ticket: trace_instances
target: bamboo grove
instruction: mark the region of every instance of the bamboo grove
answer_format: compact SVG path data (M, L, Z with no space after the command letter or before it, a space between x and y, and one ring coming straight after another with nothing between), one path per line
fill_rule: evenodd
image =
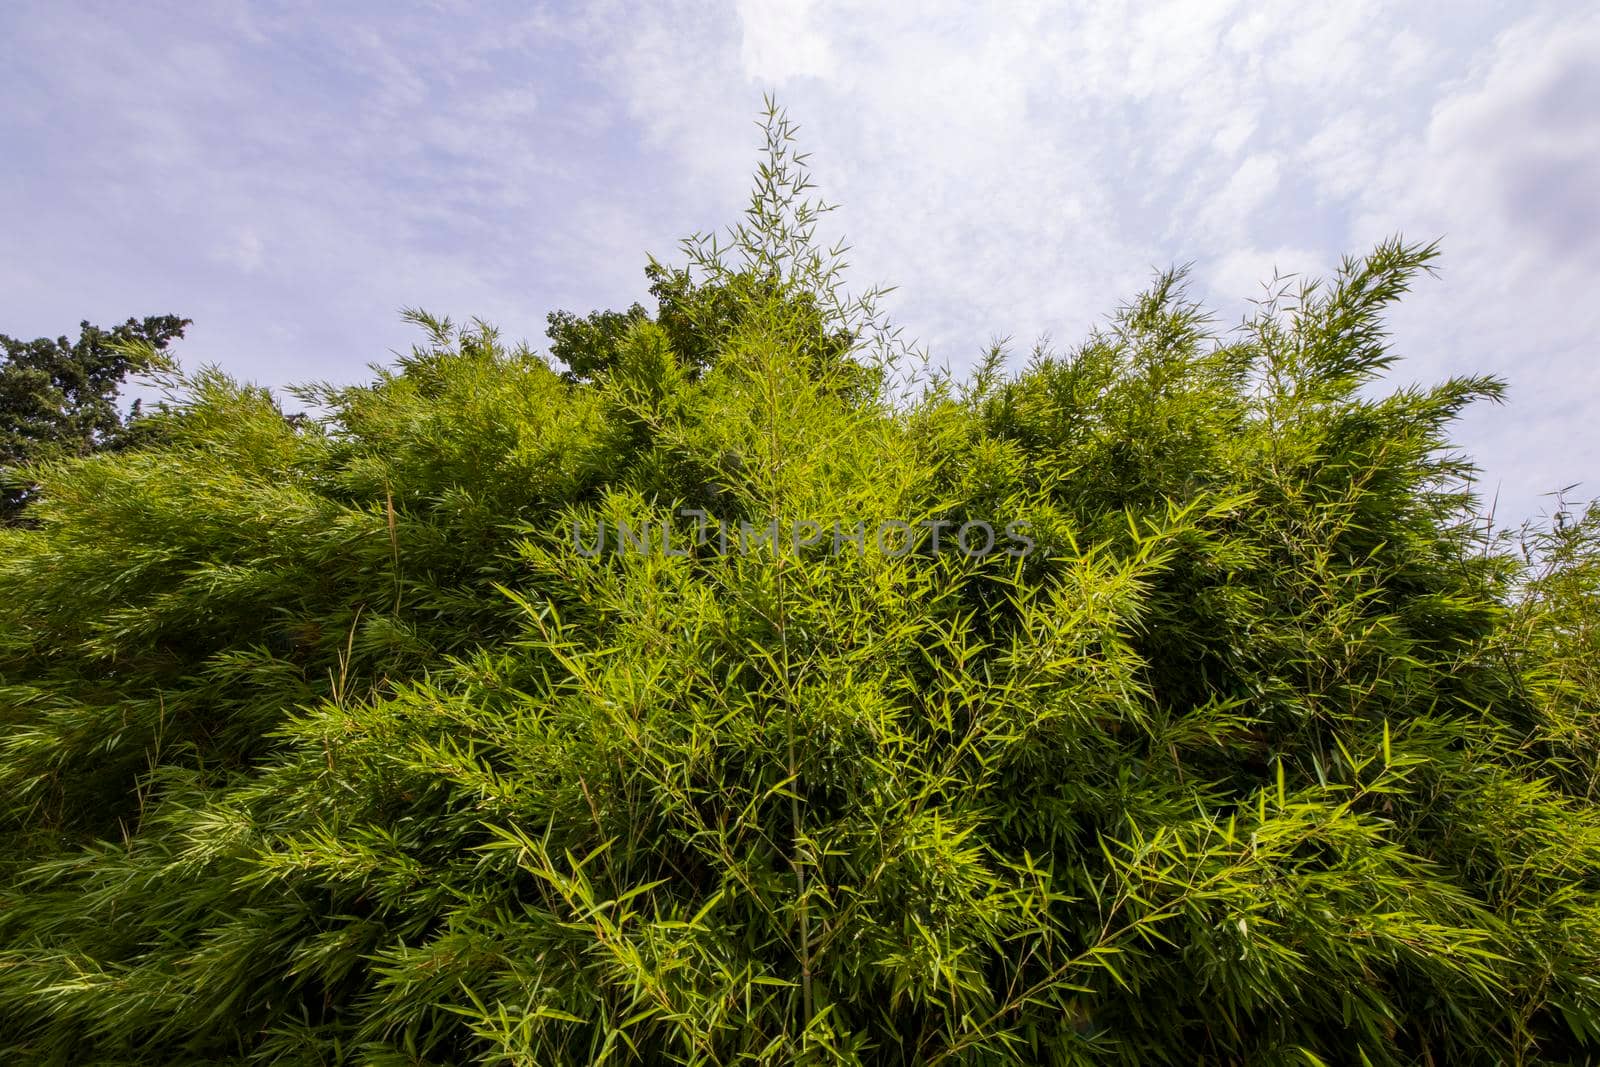
M164 372L172 396L148 447L39 465L25 521L0 530L0 1046L14 1063L573 1064L1585 1063L1600 1050L1600 858L1596 513L1567 514L1507 538L1486 527L1449 427L1465 405L1501 396L1488 377L1394 390L1385 311L1432 268L1436 249L1395 240L1261 304L1240 329L1221 332L1170 272L1070 353L1037 352L1008 373L998 349L966 378L916 370L872 299L841 295L839 250L813 247L817 214L787 120L774 110L748 216L726 236L687 241L687 266L655 267L661 310L567 325L584 373L495 334L413 312L425 340L365 386L299 388L305 416L215 370ZM695 539L689 509L734 522L907 523L906 544L768 541L733 553ZM1026 523L1032 552L938 551L917 532L975 521ZM574 530L663 527L684 549L592 552Z

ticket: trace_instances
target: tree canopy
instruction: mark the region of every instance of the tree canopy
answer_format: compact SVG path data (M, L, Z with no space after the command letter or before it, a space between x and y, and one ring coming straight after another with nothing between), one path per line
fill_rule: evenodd
M689 241L681 280L704 299L676 325L669 306L553 323L560 364L473 326L413 313L426 340L367 385L298 389L311 413L290 424L269 394L210 370L188 377L156 447L42 463L33 524L0 532L0 1047L18 1061L132 1063L1434 1063L1582 1061L1600 1052L1600 872L1597 510L1507 539L1484 528L1448 429L1465 406L1503 391L1484 376L1383 393L1386 310L1435 264L1435 248L1394 240L1268 302L1222 337L1171 271L1070 353L1037 352L1011 375L998 349L968 378L915 372L871 299L844 296L782 114L774 111L750 213L725 244ZM979 523L1026 528L1029 551L962 552L951 535ZM727 545L705 535L704 518L769 535ZM601 526L636 537L591 550Z
M108 331L82 321L78 340L70 343L66 336L23 341L0 334L0 480L0 523L18 515L30 488L20 470L24 465L54 458L86 455L97 450L124 447L142 438L139 431L131 430L117 403L120 388L129 374L150 369L150 357L181 337L192 321L169 315L130 320ZM137 401L132 416L140 414Z

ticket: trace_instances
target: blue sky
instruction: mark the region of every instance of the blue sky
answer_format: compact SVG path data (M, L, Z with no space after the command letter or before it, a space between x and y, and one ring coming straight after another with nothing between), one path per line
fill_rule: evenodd
M1042 335L1067 348L1164 265L1192 262L1195 290L1230 326L1273 270L1318 275L1391 233L1443 241L1442 277L1425 283L1394 317L1400 383L1487 371L1510 380L1509 406L1470 413L1460 431L1510 521L1548 506L1541 493L1581 481L1580 496L1600 494L1600 372L1594 359L1600 330L1600 14L1592 4L1328 3L855 4L819 2L623 5L9 2L0 8L0 235L0 332L26 336L72 332L77 322L176 312L197 320L178 356L271 386L311 378L351 382L413 339L399 308L487 319L541 347L546 311L623 305L644 297L645 252L670 259L680 236L733 222L745 197L763 91L774 91L798 123L823 195L843 205L829 222L853 244L853 279L897 285L889 310L939 361L965 367L995 335L1010 335L1020 356Z

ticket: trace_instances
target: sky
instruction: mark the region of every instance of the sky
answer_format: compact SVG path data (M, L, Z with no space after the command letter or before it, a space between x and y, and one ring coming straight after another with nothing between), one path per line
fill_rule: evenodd
M400 309L487 320L541 349L547 312L646 303L646 254L672 261L681 237L736 222L756 164L763 93L774 93L796 123L821 194L837 204L827 236L848 238L853 283L895 285L887 310L939 362L961 371L996 337L1010 337L1017 365L1040 338L1067 351L1165 266L1191 264L1192 294L1212 307L1225 334L1274 273L1319 277L1392 234L1442 242L1441 270L1392 314L1398 385L1487 372L1508 380L1509 403L1468 412L1457 437L1484 469L1483 490L1505 523L1555 509L1548 493L1576 482L1575 499L1600 495L1600 298L1600 6L1590 3L1340 2L848 3L796 0L639 4L5 2L0 13L0 332L27 337L75 333L77 323L177 312L195 322L176 355L272 387L310 379L355 383L418 339Z

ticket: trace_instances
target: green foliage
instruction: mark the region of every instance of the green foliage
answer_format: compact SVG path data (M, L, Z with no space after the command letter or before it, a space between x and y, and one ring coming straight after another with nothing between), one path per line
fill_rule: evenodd
M153 369L157 357L173 340L181 338L190 321L169 315L128 321L108 331L82 321L78 341L71 344L65 336L25 342L0 334L0 523L15 521L33 489L23 468L35 462L150 443L151 424L140 422L140 406L136 400L131 420L125 421L116 404L120 386L130 373Z
M833 321L819 303L818 294L784 281L769 272L709 270L710 280L697 283L690 269L672 269L653 261L645 269L658 305L655 317L637 302L625 311L601 310L580 318L569 311L556 311L547 316L551 358L565 366L564 380L584 383L617 369L632 329L638 324L653 321L674 358L690 379L698 377L740 332L751 310L771 300L787 304L796 321L793 357L834 365L847 361L857 339L852 331Z
M715 360L716 351L736 329L744 304L724 284L696 284L688 270L674 270L652 261L645 270L658 306L654 321L661 327L677 359L695 375ZM599 310L581 318L566 310L549 313L547 334L551 341L550 357L567 367L563 377L570 381L588 381L616 367L630 329L637 323L652 320L648 310L636 302L626 311Z
M1501 390L1480 377L1380 396L1370 385L1391 360L1381 317L1435 254L1397 240L1345 265L1330 284L1282 292L1222 343L1170 273L1069 356L1040 352L1010 381L996 352L969 382L926 377L911 391L873 298L842 296L782 114L772 113L756 196L728 244L692 239L681 292L656 312L567 320L566 374L489 330L412 314L428 339L369 386L301 390L316 415L291 425L267 394L203 372L162 419L164 447L43 464L34 527L0 530L0 1046L16 1061L134 1063L1442 1063L1583 1060L1600 1050L1600 823L1595 813L1600 511L1524 536L1525 553L1482 532L1446 433L1463 405ZM1027 522L1038 548L1026 557L768 543L751 552L588 552L573 528L666 523L689 545L688 507L734 522Z

